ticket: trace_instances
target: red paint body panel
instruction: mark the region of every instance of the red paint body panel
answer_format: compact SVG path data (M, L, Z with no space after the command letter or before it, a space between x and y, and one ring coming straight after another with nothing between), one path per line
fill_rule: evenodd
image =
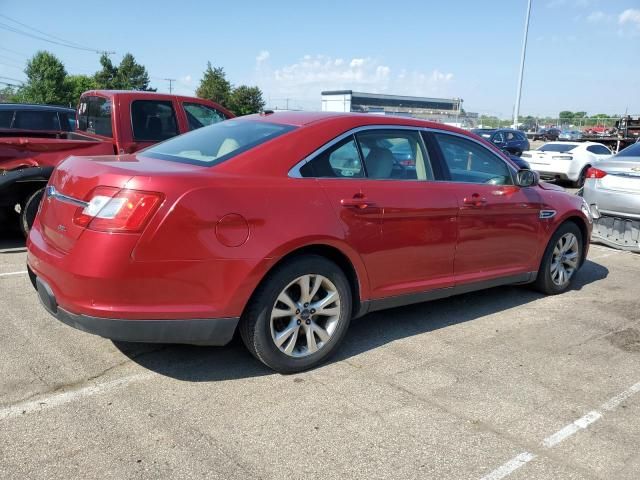
M422 292L507 275L537 271L545 247L554 230L565 219L573 217L590 229L580 198L542 186L524 187L398 180L292 178L287 174L296 164L334 138L354 128L370 125L425 127L467 135L463 130L413 119L374 116L283 113L243 118L234 121L263 121L298 126L294 130L214 166L193 165L149 158L143 154L89 158L70 158L59 165L50 184L64 194L82 200L98 185L162 193L164 201L141 233L110 234L85 229L72 225L72 214L78 207L45 199L28 240L28 265L51 286L60 305L70 312L106 318L151 319L221 318L240 316L255 289L280 259L300 248L318 245L334 248L349 260L357 277L356 289L362 301ZM370 199L372 204L364 210L342 204L356 195ZM487 202L479 209L464 203L476 194ZM555 218L540 220L540 209L557 210Z

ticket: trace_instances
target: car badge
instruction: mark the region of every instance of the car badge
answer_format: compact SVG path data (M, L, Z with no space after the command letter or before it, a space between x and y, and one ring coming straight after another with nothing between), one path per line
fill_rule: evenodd
M61 224L60 223L57 227L57 230L61 232L66 232L66 230L67 230L65 226Z

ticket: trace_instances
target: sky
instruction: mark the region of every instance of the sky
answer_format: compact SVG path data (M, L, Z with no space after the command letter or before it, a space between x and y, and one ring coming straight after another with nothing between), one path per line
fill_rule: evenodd
M527 0L400 0L248 1L126 1L92 2L69 0L62 2L0 0L0 81L25 80L23 70L26 59L43 48L62 59L69 73L94 73L99 67L99 54L66 47L6 30L7 26L42 37L36 30L89 49L113 51L112 59L117 63L127 51L148 68L153 87L168 92L170 78L174 78L174 93L193 95L208 61L223 68L233 85L258 85L262 90L268 107L320 110L322 90L349 89L366 92L464 99L464 110L506 118L511 117L515 101ZM520 111L522 115L554 116L563 110L640 115L640 0L533 0Z

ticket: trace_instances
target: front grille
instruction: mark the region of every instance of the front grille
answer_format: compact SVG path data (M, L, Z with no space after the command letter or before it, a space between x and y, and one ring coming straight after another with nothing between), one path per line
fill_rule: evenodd
M626 219L618 217L604 216L594 220L594 235L614 244L626 247L635 247L640 245L640 221L636 220Z

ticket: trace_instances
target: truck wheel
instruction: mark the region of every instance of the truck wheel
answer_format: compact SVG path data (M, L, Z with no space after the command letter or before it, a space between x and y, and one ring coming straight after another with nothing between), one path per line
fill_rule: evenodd
M20 213L20 227L25 238L28 237L29 232L34 222L45 189L43 188L36 191L28 197Z
M345 335L350 321L352 301L350 285L344 273L335 263L316 255L309 255L295 258L277 267L258 288L249 303L241 319L239 330L244 343L252 354L270 368L281 373L294 373L314 367L326 360L335 351Z

